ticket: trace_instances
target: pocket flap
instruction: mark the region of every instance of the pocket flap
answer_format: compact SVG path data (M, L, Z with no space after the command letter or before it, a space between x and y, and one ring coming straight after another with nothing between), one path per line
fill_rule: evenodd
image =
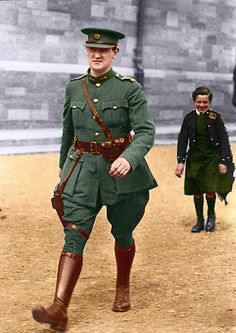
M72 101L70 102L70 106L72 109L76 109L78 108L82 110L85 108L86 102L84 101Z
M77 158L77 154L78 156L79 152L78 150L75 150L71 147L68 152L67 157L71 160L76 160ZM81 155L83 156L81 156L79 161L82 162L83 162L84 156L84 154Z
M108 101L102 102L102 110L108 109L112 109L115 110L119 108L128 108L128 102L125 98L124 100L118 100Z

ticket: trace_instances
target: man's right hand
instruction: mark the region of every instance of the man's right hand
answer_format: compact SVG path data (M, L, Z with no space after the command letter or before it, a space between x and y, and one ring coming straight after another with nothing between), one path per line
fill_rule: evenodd
M184 164L182 163L178 163L176 167L175 174L177 177L181 178L182 175L184 171Z

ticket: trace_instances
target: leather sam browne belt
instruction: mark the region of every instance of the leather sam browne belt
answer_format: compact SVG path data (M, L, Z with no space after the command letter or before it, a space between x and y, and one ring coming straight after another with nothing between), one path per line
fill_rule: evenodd
M84 152L88 152L94 155L101 155L105 158L110 161L113 161L120 156L127 146L132 142L132 138L131 134L127 134L126 136L119 138L115 138L101 142L91 141L90 142L80 141L76 136L74 139L72 147L75 149L78 149Z

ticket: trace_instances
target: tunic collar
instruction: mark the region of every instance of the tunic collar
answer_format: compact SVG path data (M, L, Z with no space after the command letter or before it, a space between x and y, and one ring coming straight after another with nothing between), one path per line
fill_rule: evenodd
M196 109L195 110L197 115L200 116L202 114L206 114L210 111L208 110L203 113L199 111Z
M95 77L91 75L90 74L91 70L90 69L90 67L87 72L88 74L88 80L92 83L94 84L98 83L102 84L104 82L108 80L114 76L115 76L115 72L111 69L105 73L98 77Z

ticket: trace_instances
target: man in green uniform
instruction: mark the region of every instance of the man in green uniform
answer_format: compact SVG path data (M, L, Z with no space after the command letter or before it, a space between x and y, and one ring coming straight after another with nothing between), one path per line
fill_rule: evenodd
M157 186L156 182L149 169L144 157L153 145L154 141L155 127L148 109L146 98L140 84L132 78L123 76L115 72L112 68L113 60L117 57L119 50L117 44L119 39L125 38L124 34L113 30L96 28L85 28L80 30L89 37L85 44L87 52L88 62L90 67L87 74L72 80L67 84L63 120L63 131L60 155L60 169L61 183L66 178L79 153L83 152L63 191L64 219L67 223L64 229L65 235L65 242L59 263L57 283L53 304L47 307L39 306L33 309L33 316L36 321L50 324L53 329L65 330L68 322L67 310L73 290L82 269L83 255L83 249L92 230L95 219L102 206L107 205L107 217L111 225L111 232L115 241L115 254L117 266L116 293L112 311L124 312L130 309L129 288L129 280L131 268L135 253L135 245L132 233L142 218L149 198L149 190ZM86 84L89 95L96 110L94 115L92 111L82 85ZM100 114L102 121L97 119L96 112ZM132 138L130 134L132 130L134 134Z

